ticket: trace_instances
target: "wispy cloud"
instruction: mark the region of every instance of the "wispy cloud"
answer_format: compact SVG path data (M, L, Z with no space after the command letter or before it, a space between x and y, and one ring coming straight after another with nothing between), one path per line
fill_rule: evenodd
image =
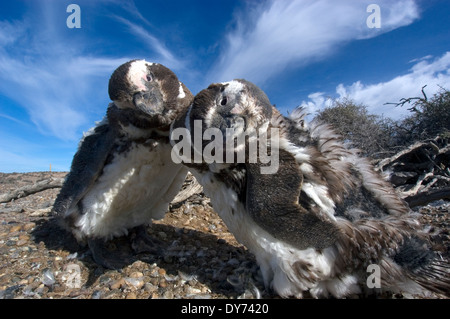
M131 34L135 35L146 46L150 52L154 52L155 54L154 60L174 70L182 68L184 64L181 60L177 57L165 46L163 42L156 37L143 27L129 20L115 15L115 19L127 26ZM149 22L143 18L138 11L134 14L140 14L136 17L141 17L140 20Z
M106 58L84 55L82 44L76 43L70 43L54 28L47 30L44 23L38 26L32 19L26 18L22 21L0 21L0 92L26 109L32 121L40 130L44 134L58 137L63 140L77 140L80 135L79 129L89 122L87 115L92 111L89 99L94 96L98 99L100 88L107 102L106 81L111 73L118 65L126 60L122 58ZM47 31L53 35L49 40Z
M243 77L255 82L261 83L281 72L288 67L299 67L316 60L322 59L335 51L342 45L352 40L365 39L373 37L411 23L419 16L418 7L413 0L404 0L396 1L380 0L375 2L380 6L382 15L381 28L375 29L368 28L366 21L369 15L366 8L374 1L370 0L355 1L351 0L336 1L332 0L297 0L283 1L271 0L240 14L236 19L236 27L228 33L217 64L210 72L210 77L220 81L239 77Z
M446 52L443 56L434 59L430 56L423 57L415 60L417 63L413 65L407 74L398 76L388 81L374 84L365 84L359 81L349 85L339 84L336 88L336 99L339 100L346 98L367 106L370 113L382 115L396 119L403 117L408 113L407 109L384 104L398 102L402 98L421 96L421 88L427 84L426 90L428 97L438 92L441 88L450 89L450 52ZM311 113L315 111L331 105L333 101L322 92L311 93L308 101L303 101L301 105L308 108Z

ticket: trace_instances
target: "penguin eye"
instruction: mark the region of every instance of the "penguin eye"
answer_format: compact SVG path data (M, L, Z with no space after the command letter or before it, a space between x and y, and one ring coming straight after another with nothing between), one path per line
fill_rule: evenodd
M225 96L223 96L220 104L223 106L227 104L227 97Z

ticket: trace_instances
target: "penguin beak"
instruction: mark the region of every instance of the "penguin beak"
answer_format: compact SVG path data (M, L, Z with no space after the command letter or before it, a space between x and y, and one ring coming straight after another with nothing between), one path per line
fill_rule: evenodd
M141 91L133 94L133 103L136 108L141 111L151 116L159 114L163 112L164 107L162 101L162 96L160 97L152 91Z

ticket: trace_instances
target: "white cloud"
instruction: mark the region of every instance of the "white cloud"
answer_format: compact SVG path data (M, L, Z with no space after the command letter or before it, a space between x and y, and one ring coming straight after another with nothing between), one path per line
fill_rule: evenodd
M0 92L26 109L32 121L43 134L50 136L56 136L63 140L78 140L81 135L80 128L93 124L88 118L89 113L93 112L93 103L100 101L106 101L106 105L94 105L94 107L106 108L109 99L107 95L107 82L110 75L116 67L127 60L122 58L116 59L87 56L83 55L82 45L73 43L69 46L63 38L52 30L53 39L48 39L45 27L37 28L34 22L25 19L19 22L0 21Z
M426 85L425 91L429 97L438 92L441 88L450 89L450 52L446 52L443 56L433 59L429 55L423 58L415 59L417 63L413 65L407 74L398 76L386 82L382 82L374 84L365 84L359 81L349 85L339 84L336 88L337 100L347 98L353 100L357 103L367 105L369 113L382 115L396 119L401 118L408 114L407 107L395 107L392 105L385 105L385 103L394 103L399 102L401 98L418 97L422 97L421 88ZM303 101L301 105L308 108L310 112L321 109L331 105L331 100L322 92L317 92L309 95L309 101Z
M369 29L365 20L371 15L366 10L372 0L357 1L353 0L312 0L284 1L272 0L267 2L262 6L247 11L247 15L243 14L236 19L236 27L226 36L225 44L216 67L212 69L209 77L221 81L229 80L233 78L242 77L260 83L281 72L286 68L291 66L298 67L306 64L312 60L322 59L333 52L342 44L353 40L370 38L411 23L418 18L418 7L413 0L404 0L396 1L380 0L376 2L381 7L381 29Z
M132 34L133 34L137 37L147 46L150 51L156 52L156 56L154 60L172 69L178 69L182 67L183 63L180 59L175 56L164 44L164 43L141 26L126 19L125 18L116 16L115 18L119 21L127 26ZM144 21L148 21L143 18Z

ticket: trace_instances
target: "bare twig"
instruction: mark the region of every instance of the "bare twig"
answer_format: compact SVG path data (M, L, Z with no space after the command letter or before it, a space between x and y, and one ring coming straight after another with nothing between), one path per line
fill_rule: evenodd
M424 181L428 178L433 176L433 171L422 174L420 177L419 177L414 187L413 187L409 190L401 193L402 198L403 197L412 196L417 194Z

